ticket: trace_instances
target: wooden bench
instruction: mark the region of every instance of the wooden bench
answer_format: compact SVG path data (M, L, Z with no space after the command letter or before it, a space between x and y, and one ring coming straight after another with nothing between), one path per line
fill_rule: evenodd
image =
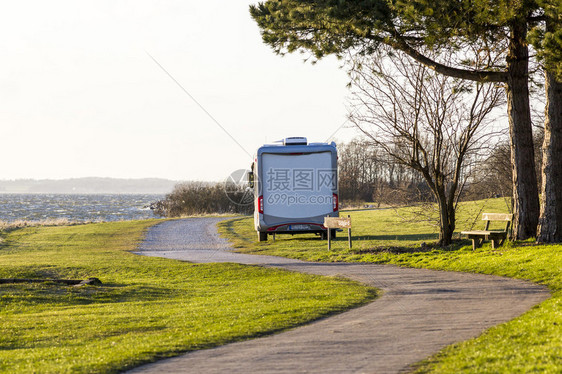
M486 220L486 225L484 230L476 231L464 231L460 233L463 235L467 235L468 239L472 239L473 250L481 246L484 240L490 240L492 244L493 249L503 244L507 237L508 232L513 216L512 214L490 213L482 213L482 220ZM505 222L505 228L502 230L489 230L490 224L493 221L500 221Z

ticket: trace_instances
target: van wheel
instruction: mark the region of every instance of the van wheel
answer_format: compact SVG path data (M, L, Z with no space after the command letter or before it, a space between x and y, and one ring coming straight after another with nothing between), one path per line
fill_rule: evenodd
M262 242L267 241L267 233L265 232L258 232L258 238L259 242Z

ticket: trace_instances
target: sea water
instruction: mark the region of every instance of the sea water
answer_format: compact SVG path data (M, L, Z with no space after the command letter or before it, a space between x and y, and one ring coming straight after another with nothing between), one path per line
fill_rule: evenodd
M153 218L157 217L150 208L150 204L164 198L164 195L142 194L21 194L0 194L0 221L11 222L19 220L38 221L55 219L64 219L77 222L104 221L133 220Z

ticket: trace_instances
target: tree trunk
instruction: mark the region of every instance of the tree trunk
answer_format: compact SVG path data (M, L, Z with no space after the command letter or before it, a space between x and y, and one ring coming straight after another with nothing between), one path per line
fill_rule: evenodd
M562 82L557 80L552 73L546 72L546 95L547 99L546 110L545 130L543 146L542 180L541 199L541 211L538 230L537 241L543 243L547 243L562 242Z
M455 227L455 212L454 207L448 205L446 195L444 190L435 194L438 201L439 211L439 223L440 227L439 238L439 245L443 247L452 244L452 238Z
M532 129L530 112L528 82L528 48L526 42L526 26L524 22L519 22L512 27L509 50L507 58L508 81L506 87L510 133L511 160L512 164L514 220L513 225L513 238L517 240L523 240L531 237L535 237L538 223L539 209L538 189L535 168Z

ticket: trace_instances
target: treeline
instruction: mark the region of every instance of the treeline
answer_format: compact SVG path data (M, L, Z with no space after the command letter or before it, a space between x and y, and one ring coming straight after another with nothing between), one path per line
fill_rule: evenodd
M363 204L367 202L373 203L377 206L393 205L407 205L434 200L431 192L418 172L397 163L386 153L377 147L374 143L364 139L355 139L347 143L338 144L339 186L340 198L345 206ZM512 193L512 172L509 141L505 139L500 141L489 149L490 154L468 163L464 175L464 186L461 196L462 200L476 200L497 197L510 197ZM543 133L540 129L534 137L536 160L537 175L541 175L539 171L541 167L540 149L543 139ZM539 177L539 186L541 182Z
M367 202L373 202L378 206L390 204L402 205L425 199L431 194L420 175L411 169L397 163L387 154L373 143L366 140L357 139L338 145L339 194L343 206L355 205Z
M493 197L511 197L513 187L511 157L511 153L509 140L505 139L500 141L492 147L489 156L482 161L472 172L472 176L469 183L466 188L463 195L463 200L475 200ZM542 165L542 147L544 136L544 129L538 127L533 136L535 173L537 176L537 185L539 189L542 182L542 175L541 171Z
M87 178L77 178L57 180L42 179L42 180L25 179L7 180L0 180L0 193L41 193L64 194L164 194L172 189L177 182L172 180L156 178L126 179L116 178L85 177Z

